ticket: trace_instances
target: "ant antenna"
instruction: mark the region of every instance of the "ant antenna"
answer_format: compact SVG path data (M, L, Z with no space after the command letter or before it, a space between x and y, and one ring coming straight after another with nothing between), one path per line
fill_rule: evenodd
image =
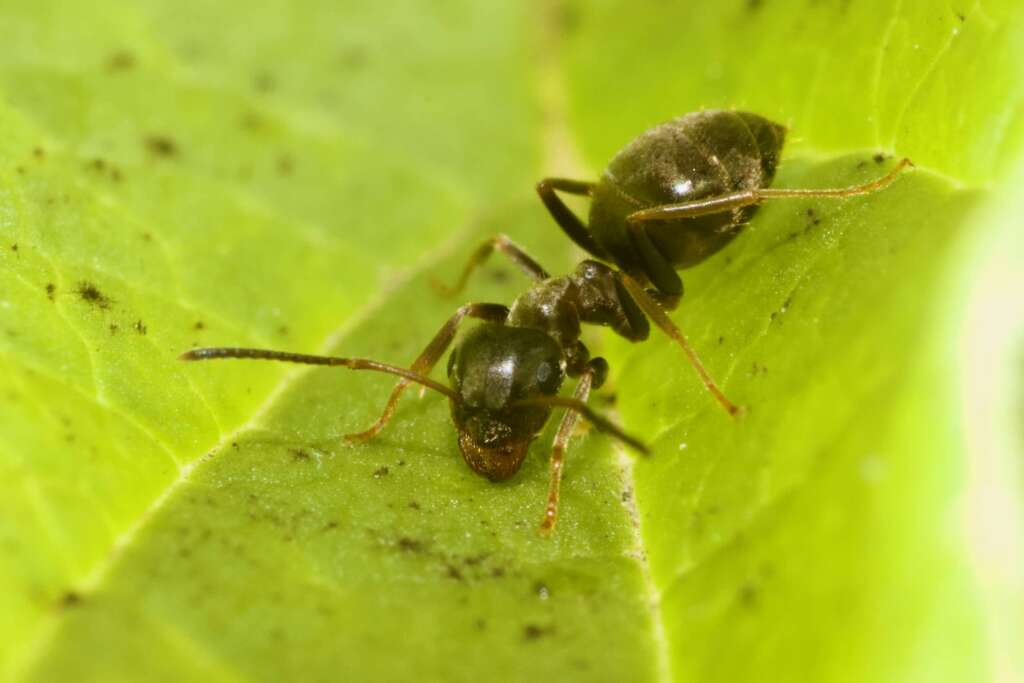
M399 376L445 395L452 400L459 401L459 396L450 388L414 371L373 360L360 358L348 358L311 355L252 348L222 347L193 349L180 355L179 360L192 361L228 358L269 360L311 365L341 366L356 370L369 370Z
M514 405L541 405L563 407L580 413L599 430L610 434L628 445L643 455L650 455L650 450L644 443L626 433L607 419L597 414L583 402L577 399L559 396L541 396L516 401Z

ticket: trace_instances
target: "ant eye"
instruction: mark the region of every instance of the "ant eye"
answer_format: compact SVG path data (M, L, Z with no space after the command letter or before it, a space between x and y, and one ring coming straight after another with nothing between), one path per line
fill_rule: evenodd
M536 373L536 378L541 390L547 393L554 393L558 388L561 382L561 374L559 368L546 361L539 364Z
M542 384L548 381L550 377L552 372L551 366L548 362L544 362L539 365L537 372L537 380Z

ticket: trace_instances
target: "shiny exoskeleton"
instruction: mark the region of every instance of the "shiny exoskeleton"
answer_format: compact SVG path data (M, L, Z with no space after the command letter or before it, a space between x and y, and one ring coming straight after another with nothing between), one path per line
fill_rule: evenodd
M580 338L582 323L608 325L631 341L647 336L647 321L615 277L615 270L595 261L585 261L569 276L550 278L541 270L530 271L538 282L515 300L503 319L481 325L470 332L452 352L448 366L448 377L459 398L452 401L451 409L464 459L475 471L495 481L507 478L519 470L529 445L546 423L553 404L535 399L556 396L565 377L587 377L577 392L576 400L585 401L590 390L604 383L608 368L603 358L592 358ZM520 251L505 238L499 238L502 249L507 252ZM564 450L565 443L559 440L555 447ZM576 420L567 416L573 423L564 428L570 431Z
M630 230L627 217L642 210L763 188L771 185L787 130L782 126L750 113L712 111L693 114L657 127L638 137L615 157L593 189L588 228L601 252L594 256L608 258L626 272L645 277L663 294L675 296L682 294L682 283L675 269L697 265L726 245L739 233L758 207L754 204L680 220L651 220L633 223L643 227Z
M596 183L549 177L536 187L553 218L574 242L595 258L583 261L570 275L554 278L504 234L488 240L475 251L452 292L462 290L472 272L496 250L510 258L535 283L511 304L471 303L458 308L408 369L366 359L314 356L259 349L225 348L196 349L183 354L182 359L254 358L372 370L401 376L377 422L366 431L345 437L356 444L374 437L393 417L399 397L412 382L448 396L462 456L474 471L496 482L517 473L532 442L542 430L555 407L567 408L555 437L551 455L549 494L540 529L550 531L556 523L564 452L581 414L597 427L646 454L644 445L589 409L586 403L591 391L604 383L609 367L603 358L593 358L580 339L583 324L604 325L632 342L648 338L650 319L682 347L707 389L731 415L739 412L712 380L666 311L676 305L684 289L676 271L698 264L728 244L748 222L762 201L779 198L845 197L867 194L888 185L909 162L905 158L888 175L867 184L835 189L770 189L787 129L752 113L729 111L705 111L684 116L647 131L620 151ZM430 379L428 375L453 342L462 319L469 317L484 321L455 343L447 365L450 387ZM591 197L589 223L585 225L559 198L556 191ZM579 378L572 399L558 395L565 377Z

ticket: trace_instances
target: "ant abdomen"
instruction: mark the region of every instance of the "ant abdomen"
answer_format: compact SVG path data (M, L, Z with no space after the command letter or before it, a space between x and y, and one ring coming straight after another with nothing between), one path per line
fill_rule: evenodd
M785 137L786 128L757 115L732 111L706 111L686 115L652 128L619 151L593 189L588 229L596 240L625 271L646 276L662 292L673 296L682 293L679 277L658 271L682 269L698 264L728 244L756 212L756 204L701 216L648 222L642 234L630 229L627 218L636 211L770 186ZM653 246L660 262L645 252Z

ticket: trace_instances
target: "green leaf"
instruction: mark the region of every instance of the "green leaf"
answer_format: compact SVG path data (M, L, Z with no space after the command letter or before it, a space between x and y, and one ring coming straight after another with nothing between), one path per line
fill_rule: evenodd
M1020 183L1024 182L1023 13L1008 0L942 8L923 2L574 3L569 6L455 2L382 7L369 3L32 3L14 0L0 9L0 334L0 460L8 483L0 509L0 671L13 680L265 679L974 680L1020 675L1021 593L1021 292ZM247 345L411 361L459 302L435 295L429 283L453 278L478 240L505 231L555 273L572 267L573 254L530 190L542 175L594 175L617 149L651 124L705 106L740 106L787 123L792 133L776 186L817 187L863 182L889 167L873 155L911 156L919 168L882 193L844 202L782 202L766 206L735 244L684 276L688 294L675 317L746 416L733 422L702 391L678 349L659 336L637 347L604 335L592 342L612 362L616 417L655 446L655 456L637 464L600 434L585 435L569 449L559 530L548 540L535 534L546 491L548 428L516 478L492 485L461 463L444 399L407 397L388 431L366 446L346 447L338 438L375 420L393 383L378 375L237 361L182 365L176 355L195 345ZM473 300L509 302L527 283L496 259L470 285ZM587 162L573 166L573 139Z

